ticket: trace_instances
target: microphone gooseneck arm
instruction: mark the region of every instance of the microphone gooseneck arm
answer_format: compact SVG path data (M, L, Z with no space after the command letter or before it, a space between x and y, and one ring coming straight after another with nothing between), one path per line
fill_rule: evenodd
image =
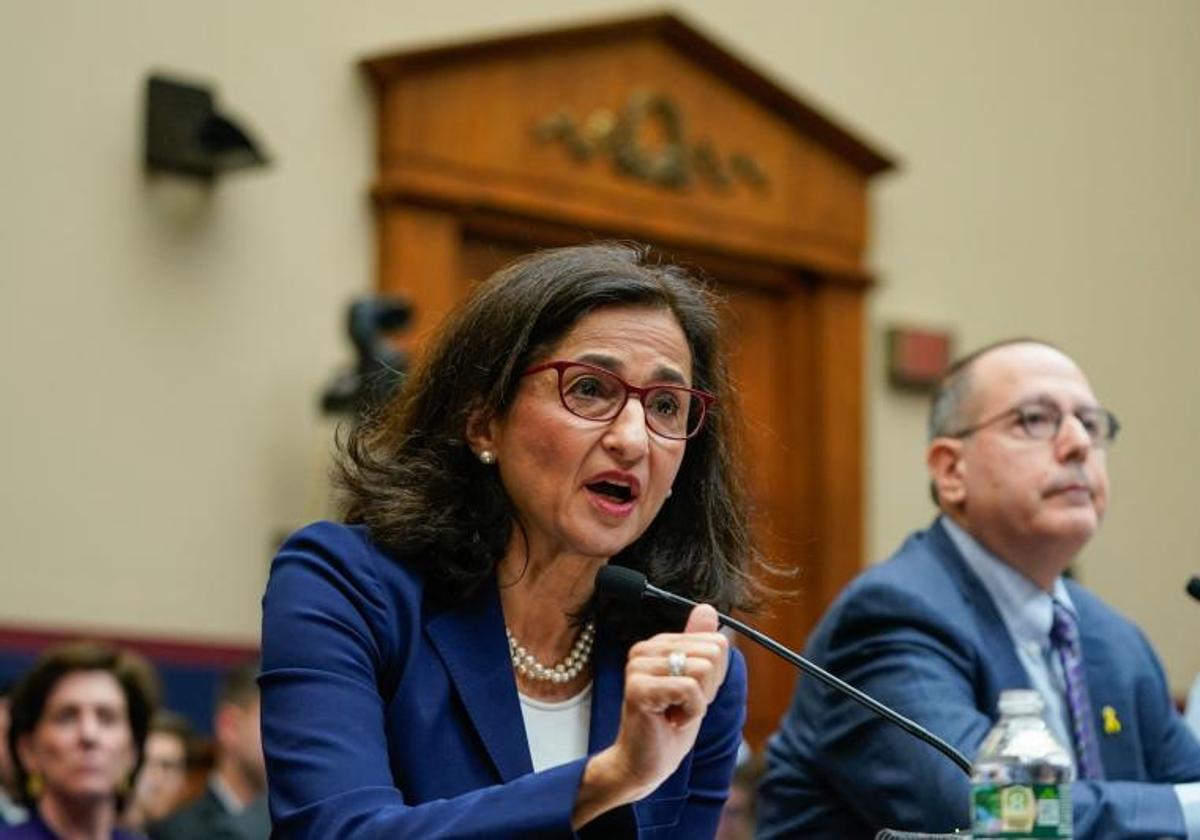
M969 776L973 773L973 765L959 750L915 722L897 712L762 633L736 619L718 612L720 625L729 627L792 664L802 671L843 694L922 741L933 747L950 759ZM696 602L654 586L638 573L632 572L642 579L641 597L651 597L691 609L696 606ZM602 572L613 567L603 567Z

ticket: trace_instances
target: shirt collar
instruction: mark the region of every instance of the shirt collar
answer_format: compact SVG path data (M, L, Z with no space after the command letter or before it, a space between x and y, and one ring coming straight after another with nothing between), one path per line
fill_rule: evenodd
M1053 618L1053 600L1059 601L1075 616L1076 610L1061 576L1054 579L1053 596L992 553L949 517L943 516L940 520L950 538L970 569L979 579L996 605L1014 640L1021 645L1033 643L1042 648L1048 645Z
M239 815L245 808L231 788L221 775L217 772L213 772L209 778L209 786L214 795L230 815Z

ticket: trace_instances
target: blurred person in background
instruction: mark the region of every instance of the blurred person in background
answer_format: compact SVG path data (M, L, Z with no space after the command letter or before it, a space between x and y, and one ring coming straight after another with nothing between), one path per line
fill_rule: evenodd
M8 737L10 714L11 685L6 684L0 688L0 827L19 824L27 820L29 812L17 802L14 765L8 746Z
M117 819L140 762L141 749L157 699L157 682L149 665L138 656L105 644L82 642L55 647L43 655L13 689L8 744L15 762L17 787L31 815L25 824L0 830L1 840L131 840L133 835L117 827Z
M744 741L739 754L729 795L721 814L714 840L752 840L754 835L757 792L758 783L762 775L763 765L761 757L755 755Z
M213 722L213 730L216 752L215 765L204 794L194 802L161 822L150 825L147 833L154 840L266 840L270 833L270 823L265 796L266 778L260 731L260 696L256 681L258 669L256 662L233 668L223 680Z
M189 767L194 763L194 744L195 736L192 726L182 715L166 710L160 710L153 719L144 745L142 766L135 780L133 794L123 822L126 827L138 831L144 830L148 824L162 820L179 808L186 800Z

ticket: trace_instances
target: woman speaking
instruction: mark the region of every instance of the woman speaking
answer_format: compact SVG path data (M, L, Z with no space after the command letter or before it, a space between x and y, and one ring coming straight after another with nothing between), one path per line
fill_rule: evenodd
M650 262L643 250L617 244L542 251L492 276L442 325L395 402L352 431L341 463L348 524L319 523L292 535L274 561L264 601L263 730L274 828L283 837L703 837L713 835L734 767L745 707L745 665L718 631L715 609L703 604L667 632L647 611L623 609L593 597L595 572L609 562L637 569L658 585L726 610L744 604L750 586L745 567L753 552L732 454L729 387L717 340L718 318L710 295L681 269Z

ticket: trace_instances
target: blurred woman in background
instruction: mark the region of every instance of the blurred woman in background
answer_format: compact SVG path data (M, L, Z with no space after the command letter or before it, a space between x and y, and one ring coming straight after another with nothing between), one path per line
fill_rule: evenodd
M117 828L118 817L140 762L141 749L157 699L157 685L149 665L135 655L104 644L82 642L55 647L43 655L17 685L12 695L9 743L15 763L17 786L31 812L29 822L0 831L0 840L126 840L135 836Z

